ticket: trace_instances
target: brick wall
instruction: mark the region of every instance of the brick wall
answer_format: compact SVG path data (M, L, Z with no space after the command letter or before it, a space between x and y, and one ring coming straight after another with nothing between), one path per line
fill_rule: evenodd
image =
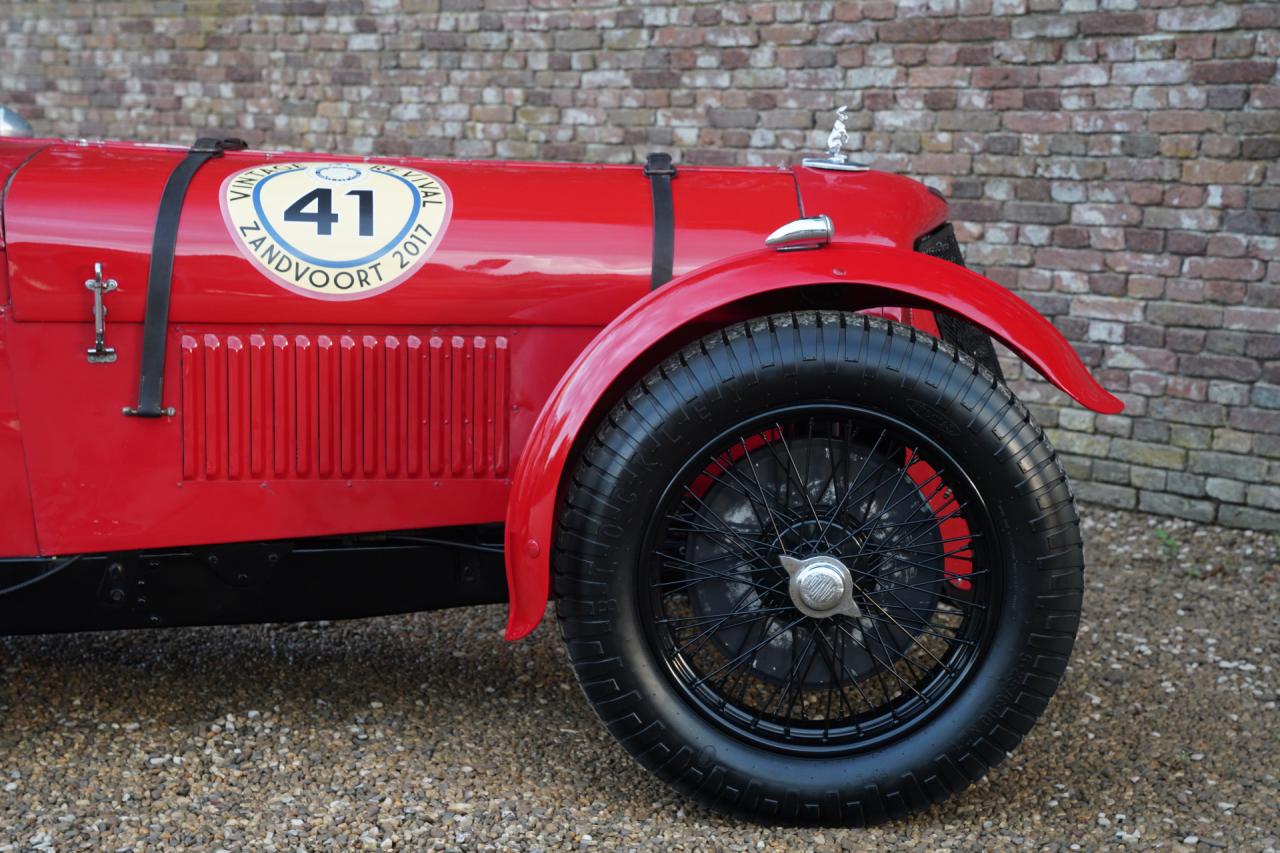
M910 2L642 3L599 0L494 0L490 2L130 2L0 3L0 98L27 115L40 133L176 141L194 138L192 127L238 128L254 145L438 157L490 157L632 162L658 147L689 163L783 164L822 147L834 104L849 104L855 145L875 166L924 179L948 195L970 263L1019 292L1052 319L1129 408L1124 416L1094 417L1014 368L1013 383L1051 431L1086 500L1235 525L1280 528L1280 3L1177 3L1173 0L918 0Z

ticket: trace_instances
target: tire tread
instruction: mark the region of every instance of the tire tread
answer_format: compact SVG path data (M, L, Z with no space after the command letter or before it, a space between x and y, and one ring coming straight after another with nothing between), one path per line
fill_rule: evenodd
M666 359L625 394L579 451L577 468L567 482L552 562L555 605L568 657L591 704L611 732L640 763L677 788L716 809L757 820L812 824L870 825L923 810L960 792L1002 761L1030 730L1063 676L1079 622L1083 564L1081 538L1071 488L1061 464L1033 415L995 375L949 344L910 328L863 315L804 310L726 326ZM969 434L991 434L1002 444L999 461L1019 471L1012 498L1037 508L1029 523L1044 545L1033 565L1039 586L1028 618L1027 643L1015 689L988 715L985 730L960 740L921 766L907 769L890 785L869 785L859 790L813 790L744 776L715 761L705 763L684 744L672 740L641 694L626 684L626 663L606 642L614 627L607 585L595 563L608 555L610 544L600 532L601 522L638 509L618 498L623 456L642 464L646 437L677 434L681 424L725 399L739 400L779 369L789 377L809 363L834 376L857 364L864 379L887 373L916 398L951 402L964 418L958 426Z

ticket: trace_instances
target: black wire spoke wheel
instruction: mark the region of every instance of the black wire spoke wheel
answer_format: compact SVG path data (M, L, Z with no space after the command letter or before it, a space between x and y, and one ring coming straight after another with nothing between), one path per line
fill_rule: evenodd
M973 784L1017 746L1046 706L1065 671L1079 619L1084 577L1080 532L1068 479L1041 428L1000 379L944 342L909 328L850 313L807 311L763 317L727 327L680 350L625 392L579 447L563 488L551 569L556 608L568 655L590 704L621 745L655 775L714 810L772 823L869 825L922 810Z
M967 675L986 638L1001 567L987 547L992 531L983 502L955 461L911 427L863 409L820 404L768 412L726 431L691 459L669 485L647 539L647 560L638 576L650 639L686 696L710 718L744 739L774 748L804 752L844 753L900 735L946 698ZM817 573L789 575L783 560L817 566ZM806 603L801 582L819 585Z

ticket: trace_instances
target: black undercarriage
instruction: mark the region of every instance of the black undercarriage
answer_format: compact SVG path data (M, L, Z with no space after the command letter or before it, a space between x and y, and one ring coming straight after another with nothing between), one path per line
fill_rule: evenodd
M344 619L505 602L508 596L502 552L502 528L497 525L469 527L96 554L50 559L0 559L0 635L155 627Z

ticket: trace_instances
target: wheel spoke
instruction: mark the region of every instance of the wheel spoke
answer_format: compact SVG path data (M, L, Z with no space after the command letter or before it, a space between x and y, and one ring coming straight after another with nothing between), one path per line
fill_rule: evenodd
M700 633L673 651L674 656L688 652L692 654L700 650L705 641L709 639L717 632L723 629L724 624L734 615L730 614L709 626ZM763 619L767 620L769 616L756 616L747 623L757 622ZM752 611L739 611L745 614ZM699 645L694 646L695 642Z
M809 494L808 484L807 480L802 481L788 442L780 424L774 424L786 455L788 477L794 476L795 481L809 508L814 520L815 524L821 526L822 519L820 518ZM777 455L772 449L772 445L770 445L771 452Z
M779 542L781 542L781 536L773 510L773 508L764 493L757 476L756 481L758 495L751 495L748 485L730 466L725 465L722 457L712 457L711 462L725 475L734 482L732 486L725 480L712 477L713 481L724 485L745 498L751 503L757 521L763 522L768 521L772 527ZM745 457L753 469L754 475L754 465L750 460L750 451L744 439L741 443ZM757 505L765 510L765 517L761 519Z
M751 544L744 539L741 534L724 524L718 525L713 522L714 516L707 517L690 505L690 510L696 513L708 526L704 532L719 536L739 549L749 562L760 559L760 555L753 548ZM686 489L689 495L693 497L705 508L705 503L690 491Z
M813 404L761 415L712 443L687 463L667 491L666 513L646 544L651 575L642 584L654 612L646 630L661 639L656 647L689 700L726 726L781 745L842 749L910 727L948 696L956 680L966 677L990 633L985 628L998 611L990 596L1002 587L991 579L1001 568L991 553L991 522L962 470L928 438L897 422L837 404ZM844 578L843 594L855 609L817 608L793 586L818 556L831 560Z
M838 517L854 490L863 482L862 475L871 459L875 456L877 450L887 434L887 430L882 430L871 449L864 457L858 472L852 481L847 481L848 486L842 498L828 515L828 520L823 529L824 542L825 536L831 525ZM877 473L883 469L883 462L871 474Z
M799 672L799 666L811 652L814 641L814 633L810 632L808 640L797 659L795 642L791 642L790 661L786 677L763 704L762 708L776 707L772 716L785 718L789 712L789 707L785 712L782 705L793 692L793 686L799 673L801 685L812 666L812 660L803 672ZM775 695L777 699L777 705L773 704Z
M749 649L718 668L711 673L703 676L691 685L696 688L728 667L737 667L746 658L772 640L804 621L807 617L801 616L754 645Z
M721 613L683 617L669 617L656 620L659 624L672 624L677 625L676 631L681 629L679 623L695 622L699 625L714 621L721 621L726 617L742 614L757 616L784 612L790 609L785 607L776 607L774 608L763 608L747 610L737 610L726 613Z
M754 460L751 456L749 446L745 438L740 438L740 443L756 484L770 521L774 528L778 546L782 553L786 554L785 544L772 508L765 495L764 489L759 477L759 473Z
M909 690L922 700L926 698L917 690L915 686L905 679L901 675L893 665L882 660L876 656L869 645L863 643L862 647L878 666L877 673L886 672L894 676L901 685ZM837 623L837 629L843 632L856 642L856 638L852 637L845 626ZM884 648L884 641L877 623L877 637L880 645ZM903 656L902 660L907 660Z
M866 692L861 683L863 679L858 674L850 672L844 658L846 638L852 641L861 648L861 644L850 633L837 630L832 632L838 637L839 643L831 643L829 647L834 660L838 661L841 668L868 708L874 708L877 704ZM823 633L824 643L830 643Z
M975 641L951 635L941 634L931 631L923 625L910 625L912 631L917 634L921 634L938 638L950 642L954 642L969 645L974 645ZM860 618L880 622L888 622L881 617L874 615L863 613Z
M932 581L918 585L906 584L884 578L878 575L854 569L851 572L881 584L891 584L897 589L915 591L927 591L941 600L953 603L957 606L973 608L979 610L986 610L986 605L979 602L954 598L947 593L931 589L942 581Z
M681 564L684 572L698 575L696 580L688 583L686 578L662 582L655 582L652 586L659 587L671 585L687 584L676 589L668 590L668 594L679 591L703 580L725 580L746 585L767 592L776 591L785 581L785 577L773 585L761 583L747 576L737 573L725 571L719 571L694 564L676 557L659 553L658 555L671 562Z

